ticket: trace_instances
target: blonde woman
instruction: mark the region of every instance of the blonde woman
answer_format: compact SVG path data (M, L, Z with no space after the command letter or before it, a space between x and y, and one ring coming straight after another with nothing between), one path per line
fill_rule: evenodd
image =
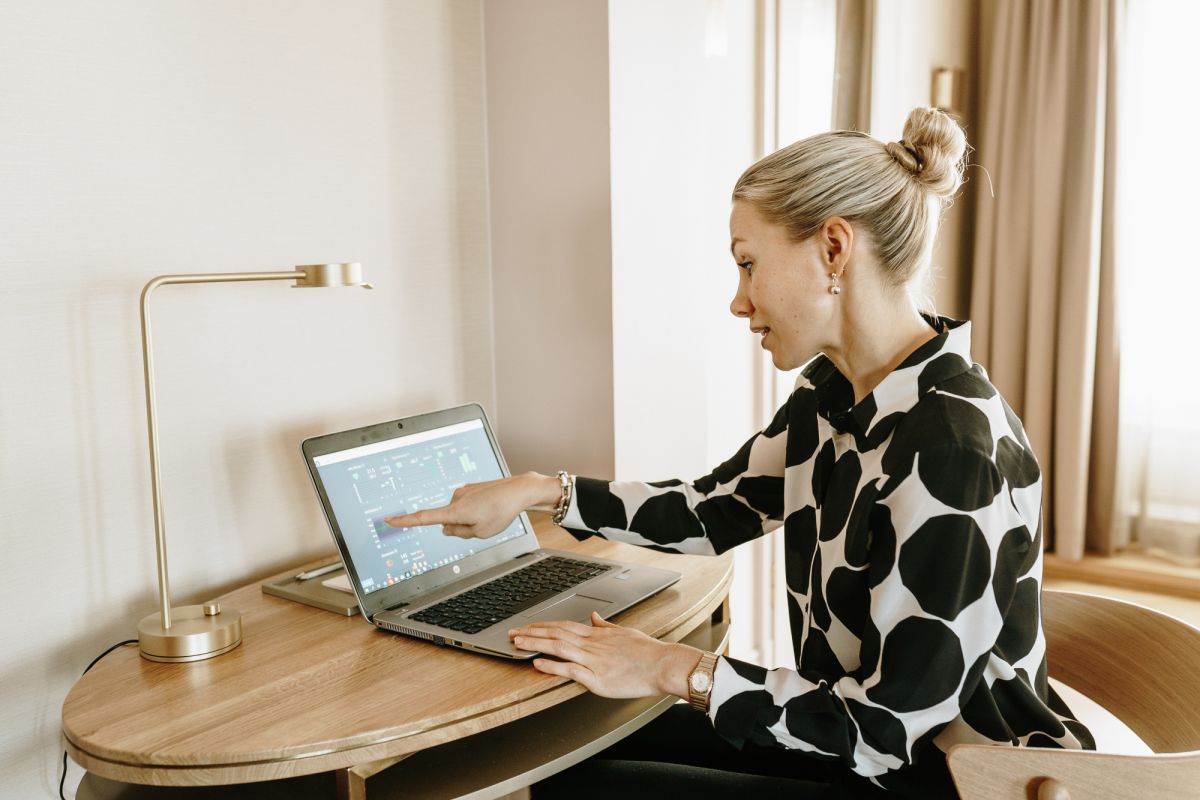
M676 694L700 710L680 705L609 751L536 787L535 796L658 796L669 790L807 797L955 797L943 754L955 742L1092 749L1092 737L1048 686L1041 620L1041 475L1020 422L970 355L970 324L921 313L919 302L941 213L960 187L966 142L958 123L935 109L911 111L901 142L885 144L859 132L830 132L799 141L750 166L735 185L729 233L739 281L729 310L746 321L780 370L805 366L786 405L728 461L698 480L637 483L574 477L572 487L536 472L462 488L448 506L393 519L397 526L440 524L449 536L487 536L505 529L521 510L539 504L565 503L562 525L581 537L592 535L684 553L718 554L783 525L795 669L773 670L658 640L594 617L592 626L571 622L530 625L510 632L516 646L546 654L532 664L610 698Z

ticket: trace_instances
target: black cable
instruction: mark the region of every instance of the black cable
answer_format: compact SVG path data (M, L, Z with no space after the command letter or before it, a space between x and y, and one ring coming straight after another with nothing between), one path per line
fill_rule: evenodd
M119 647L126 645L137 643L138 639L131 639L129 640L125 640L111 646L93 660L85 669L82 674L86 674L92 668L104 657Z
M85 674L99 662L103 658L114 650L122 646L137 643L138 639L132 639L119 642L111 646L99 655L84 669L82 674ZM66 800L64 791L67 768L68 753L64 749L63 756L63 761L59 787L60 800Z

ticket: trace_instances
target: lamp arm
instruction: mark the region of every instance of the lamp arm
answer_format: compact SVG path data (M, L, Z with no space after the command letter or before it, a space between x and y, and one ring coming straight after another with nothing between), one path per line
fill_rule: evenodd
M289 271L167 275L155 277L147 283L142 292L140 302L141 331L148 432L156 548L156 555L162 628L171 628L171 611L164 518L160 488L160 475L151 327L149 308L150 299L155 289L162 285L173 284L279 280L303 280L308 275L304 270Z

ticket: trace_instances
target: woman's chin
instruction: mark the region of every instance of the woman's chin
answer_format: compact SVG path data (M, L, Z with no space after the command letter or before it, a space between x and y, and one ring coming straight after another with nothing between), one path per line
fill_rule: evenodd
M791 363L794 361L778 351L771 350L771 356L774 367L781 371L789 371L796 368L799 364Z
M774 347L769 350L774 367L781 371L788 372L800 368L806 364L817 354L816 351L807 353L806 355L797 355L795 350L789 350L777 349Z

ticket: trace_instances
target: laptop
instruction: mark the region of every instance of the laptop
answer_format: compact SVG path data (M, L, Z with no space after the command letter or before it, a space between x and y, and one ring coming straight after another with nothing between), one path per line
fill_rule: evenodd
M531 659L537 654L514 647L506 632L514 626L547 620L571 620L587 623L593 610L607 619L679 580L678 572L616 562L568 552L541 549L525 512L505 530L487 539L464 539L443 534L439 525L395 529L384 522L387 517L448 504L457 487L510 475L482 408L471 404L307 439L301 444L305 461L363 616L377 627L445 645L512 659Z

